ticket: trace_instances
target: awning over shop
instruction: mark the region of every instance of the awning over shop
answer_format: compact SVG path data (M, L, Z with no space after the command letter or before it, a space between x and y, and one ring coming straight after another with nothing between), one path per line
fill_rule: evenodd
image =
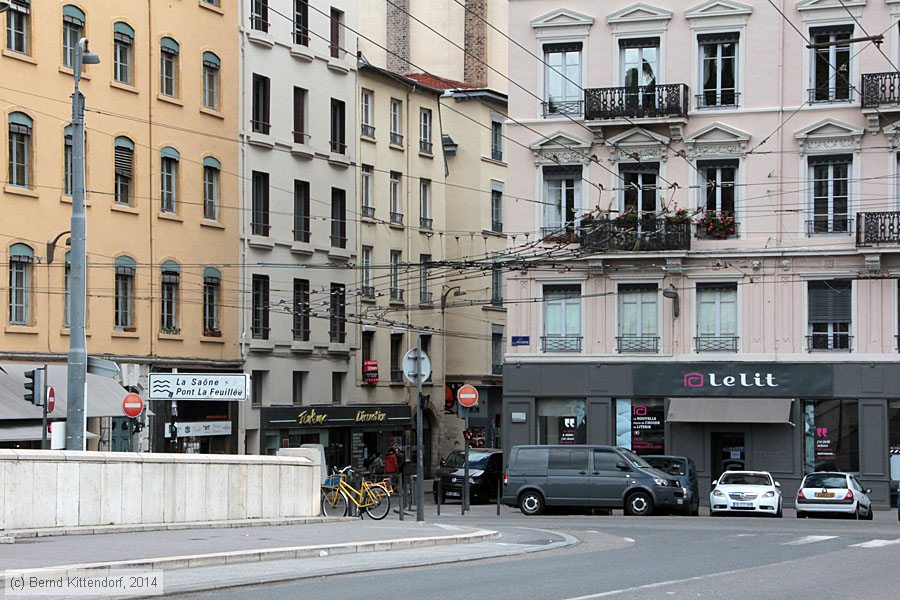
M671 398L666 419L671 422L716 423L774 423L781 424L790 422L792 400L777 398Z
M42 439L42 427L40 423L36 424L12 425L4 423L0 423L0 442L15 442L36 441Z
M24 373L41 365L30 363L5 363L0 366L6 373L0 372L0 420L11 419L40 419L42 415L42 408L25 401L23 397L25 380ZM128 391L112 379L87 373L87 417L115 417L122 416L122 402ZM67 368L65 364L48 365L48 384L55 389L56 406L51 416L53 420L65 419L67 406Z

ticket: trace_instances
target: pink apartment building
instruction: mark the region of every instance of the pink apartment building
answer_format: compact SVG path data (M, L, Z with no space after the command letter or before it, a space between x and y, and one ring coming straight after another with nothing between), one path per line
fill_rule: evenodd
M519 444L617 444L644 454L678 454L696 461L703 495L721 471L741 467L770 470L791 499L804 472L825 468L855 472L882 505L900 478L900 366L897 341L900 268L900 168L900 0L816 0L732 1L630 3L625 0L510 0L510 51L508 228L517 238L511 253L529 256L508 273L509 338L504 375L504 448ZM881 34L883 43L856 40Z

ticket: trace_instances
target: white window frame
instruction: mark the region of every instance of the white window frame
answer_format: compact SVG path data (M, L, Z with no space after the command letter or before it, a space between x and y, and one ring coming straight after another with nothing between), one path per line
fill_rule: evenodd
M422 178L419 179L419 194L420 200L419 204L420 208L420 216L424 219L432 219L431 192L431 180Z
M655 337L660 338L661 325L660 320L659 285L655 283L645 285L656 285L656 290L622 290L621 286L629 284L619 283L617 291L618 302L617 307L617 335L621 337L627 336L640 337ZM635 332L626 331L626 325L624 321L624 307L632 297L636 297L633 303L638 306ZM652 305L653 321L652 331L645 327L644 318L644 305Z
M722 59L722 45L728 42L700 42L698 37L703 34L697 34L697 53L698 57L697 98L696 107L703 109L735 109L741 106L740 100L742 67L741 54L743 46L741 32L738 31L738 39L735 43L735 51L733 60L734 104L722 104ZM702 47L715 45L717 49L715 58L717 77L717 85L715 90L716 100L713 104L706 104L706 88L704 87L705 59Z
M128 42L115 38L114 41L114 80L125 85L133 85L133 74L132 70L134 61L133 42Z
M566 229L568 224L565 213L566 209L565 192L571 189L573 194L573 209L576 214L580 207L581 201L581 176L576 174L545 174L541 168L541 176L543 181L544 199L544 206L542 224L544 228ZM559 217L558 222L550 222L549 211L554 209L558 209L559 214L553 217ZM554 203L556 198L552 198L554 190L558 188L559 192L559 204ZM563 182L572 179L572 185L569 189ZM553 182L561 182L557 187Z
M33 271L32 258L24 255L16 255L9 253L9 288L8 321L10 325L21 326L30 326Z
M726 283L720 284L723 286L728 285L733 287L734 298L733 302L722 301L723 289L706 289L701 282L696 285L696 336L716 338L738 336L739 324L738 297L738 287L736 283ZM714 322L715 326L713 332L701 332L702 322L701 313L703 304L714 304ZM732 304L734 326L734 330L730 332L723 330L722 317L728 304ZM713 296L712 300L704 300L707 295Z
M70 69L74 69L75 56L75 52L79 39L84 38L84 25L79 25L63 20L63 66Z
M369 246L362 246L361 251L360 265L361 267L361 286L365 288L367 287L371 287L372 275L371 275L373 251L373 247Z
M398 172L391 172L389 179L389 189L390 211L399 214L403 215L402 194L402 182L403 176Z
M402 101L391 97L390 110L390 134L398 136L402 136Z
M836 62L837 44L829 47L829 77L828 86L829 98L825 100L813 100L812 104L826 104L830 103L843 104L853 103L858 100L854 82L858 79L858 52L854 49L853 44L848 44L849 52L849 69L847 99L839 99L835 97L836 87L836 80L834 66ZM816 88L816 49L808 49L806 62L808 89L808 98L812 98ZM843 19L839 23L823 22L810 23L805 30L807 39L812 40L812 29L830 24L839 25L854 25L851 38L857 35L857 28L852 20ZM829 41L834 41L835 34L829 35Z
M420 150L424 152L431 153L432 143L433 121L432 110L428 108L420 107L419 132Z
M361 206L364 208L372 208L373 206L372 200L373 180L373 167L370 165L362 164L360 170L361 176L360 186L361 192Z
M584 340L585 317L584 313L585 305L583 297L584 289L581 282L561 281L557 282L542 282L541 286L542 308L540 312L541 318L541 336L546 338L551 337L559 337L564 339L570 337L580 337ZM560 332L548 330L548 311L554 304L559 302L562 316L562 328ZM577 288L577 295L573 297L564 296L556 300L547 300L548 287L571 286ZM567 318L570 303L573 311L577 312L578 318L577 333L571 332ZM582 352L585 344L582 344ZM543 352L543 343L541 348Z
M204 219L214 221L218 221L219 211L219 192L220 170L213 167L204 165L203 168L204 210Z
M27 55L26 56L30 55L31 44L30 27L30 8L15 3L11 3L7 11L6 41L5 48L11 52ZM16 42L21 41L21 49Z
M208 64L203 64L203 106L209 110L219 110L219 81L220 67L216 67Z
M169 157L161 157L160 164L160 207L161 212L172 214L177 214L178 197L178 161Z
M814 227L807 230L809 235L825 235L829 234L840 235L850 235L853 225L853 203L854 191L853 186L854 168L854 161L847 163L837 163L822 165L808 164L809 200L809 213ZM828 192L827 201L828 205L827 220L827 231L817 233L814 228L817 214L815 210L815 169L822 166L828 167ZM836 215L834 211L834 185L835 181L834 168L838 164L847 164L847 180L846 187L847 191L846 206L846 231L834 231L834 224Z
M374 91L363 88L360 95L360 122L363 127L372 127L372 132L374 135Z

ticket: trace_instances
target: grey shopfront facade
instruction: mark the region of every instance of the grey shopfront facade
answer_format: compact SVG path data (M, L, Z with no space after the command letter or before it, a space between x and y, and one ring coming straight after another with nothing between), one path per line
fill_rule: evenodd
M768 470L781 483L786 503L791 505L803 474L820 469L837 469L855 472L872 493L873 502L886 507L892 486L891 463L900 441L900 363L775 363L727 361L721 362L517 362L504 365L503 448L524 444L610 444L629 447L639 454L671 454L691 457L696 462L703 496L709 493L711 480L727 469Z

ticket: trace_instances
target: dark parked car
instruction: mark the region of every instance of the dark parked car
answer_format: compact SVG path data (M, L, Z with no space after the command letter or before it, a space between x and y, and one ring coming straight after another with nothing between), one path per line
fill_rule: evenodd
M502 471L503 457L501 450L491 449L470 449L469 454L470 501L473 503L488 502L496 498L498 486ZM442 459L433 484L433 495L437 504L439 491L438 478L441 482L442 503L449 499L462 500L465 464L465 453L461 451L452 451L446 459Z
M684 492L684 505L677 510L683 514L693 516L699 515L699 504L700 500L696 466L692 459L682 456L658 455L646 455L642 457L653 467L678 479Z

